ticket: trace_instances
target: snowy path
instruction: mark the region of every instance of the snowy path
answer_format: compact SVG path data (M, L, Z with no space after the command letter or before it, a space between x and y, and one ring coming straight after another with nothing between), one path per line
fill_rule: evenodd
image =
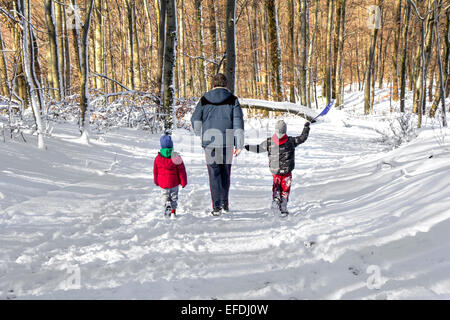
M448 181L450 151L433 144L433 132L424 132L424 138L389 153L368 121L358 121L359 125L347 127L340 121L315 124L308 142L298 148L290 206L291 216L285 219L273 217L270 211L271 179L265 155L243 153L235 162L232 169L231 214L217 218L209 216L210 200L207 173L198 141L180 130L174 134L175 146L182 154L188 170L189 186L180 191L179 219L171 222L162 216L159 189L152 183L152 161L159 147L159 138L143 132L123 129L109 133L101 139L93 139L91 147L73 140L74 128L63 126L56 128L54 138L46 140L50 150L44 152L16 143L0 144L0 195L0 298L57 298L222 299L387 298L450 298L450 243L448 233L450 226L450 188ZM258 143L267 135L266 121L247 121L249 142ZM367 280L375 274L365 272L372 264L380 271L379 290L367 288ZM81 288L65 290L73 266L79 271ZM300 118L288 118L288 134L295 134L304 124Z

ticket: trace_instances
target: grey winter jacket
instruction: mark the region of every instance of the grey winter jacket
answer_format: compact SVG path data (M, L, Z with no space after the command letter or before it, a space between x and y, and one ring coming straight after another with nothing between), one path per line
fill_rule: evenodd
M242 149L244 145L244 128L243 113L238 98L233 95L227 88L216 88L204 94L200 100L196 107L191 119L192 127L196 135L202 136L202 148L231 147L234 145L237 149Z

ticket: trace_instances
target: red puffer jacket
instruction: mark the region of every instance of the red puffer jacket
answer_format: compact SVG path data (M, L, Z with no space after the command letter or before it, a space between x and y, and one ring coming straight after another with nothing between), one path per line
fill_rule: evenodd
M154 167L153 171L154 175L154 181L156 185L164 189L173 188L181 184L183 188L187 185L187 176L184 164L181 157L177 154L173 153L171 158L167 158L163 157L159 152L154 162Z

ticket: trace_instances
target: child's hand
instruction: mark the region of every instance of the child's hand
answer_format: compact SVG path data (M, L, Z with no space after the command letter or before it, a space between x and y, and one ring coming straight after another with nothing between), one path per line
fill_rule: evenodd
M303 125L306 127L310 127L311 122L310 124L310 122L307 122ZM316 121L314 120L313 120L314 122Z

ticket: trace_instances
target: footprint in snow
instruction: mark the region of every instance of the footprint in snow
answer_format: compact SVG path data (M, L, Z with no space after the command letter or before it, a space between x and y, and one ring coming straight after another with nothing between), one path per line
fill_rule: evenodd
M304 244L305 247L308 248L312 248L316 243L317 242L311 241L305 241Z
M353 266L349 267L348 269L353 275L358 276L360 274L360 270L355 267L351 267Z

